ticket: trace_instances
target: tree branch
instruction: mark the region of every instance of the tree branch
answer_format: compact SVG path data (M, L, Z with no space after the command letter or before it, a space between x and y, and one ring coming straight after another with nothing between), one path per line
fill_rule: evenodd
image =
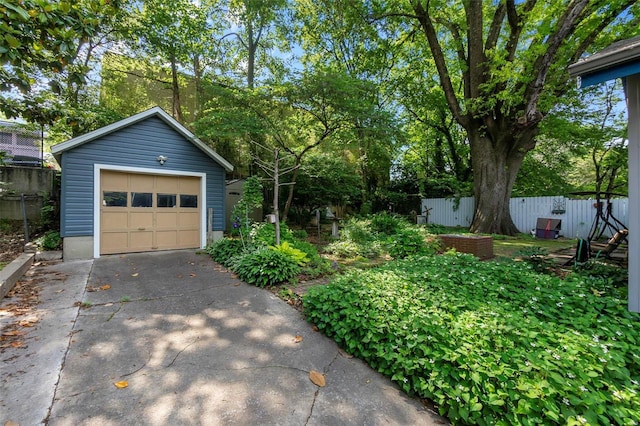
M469 122L469 118L463 114L454 90L449 73L444 55L438 39L437 33L435 29L429 13L424 9L420 3L415 3L413 7L416 14L416 18L420 24L425 34L431 50L445 95L448 105L457 121L464 127L468 127Z

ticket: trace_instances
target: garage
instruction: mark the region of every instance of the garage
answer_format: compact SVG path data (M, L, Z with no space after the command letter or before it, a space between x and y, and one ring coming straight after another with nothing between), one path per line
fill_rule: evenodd
M100 175L102 203L100 217L101 242L100 253L105 254L152 251L200 247L200 177L126 173L108 170L103 170Z
M227 224L225 218L226 174L233 170L233 166L161 109L156 107L52 147L52 152L62 167L61 190L61 235L63 239L63 255L66 260L92 258L113 254L167 250L204 248L206 244L222 237Z

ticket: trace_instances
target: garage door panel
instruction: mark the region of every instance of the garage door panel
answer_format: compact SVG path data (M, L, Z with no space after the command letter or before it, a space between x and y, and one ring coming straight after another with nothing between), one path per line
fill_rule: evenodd
M129 179L127 174L117 172L107 171L103 171L101 180L102 188L105 190L115 191L113 190L126 191L128 188L128 183Z
M102 199L100 214L101 233L100 240L100 253L105 254L135 252L181 248L197 248L201 246L201 207L200 178L196 177L150 175L125 172L102 171L100 194Z
M103 211L101 219L101 226L103 231L120 230L128 228L128 213L125 209L125 211Z
M101 240L101 253L104 254L120 253L122 247L128 246L129 232L110 232L108 233L103 233Z
M150 211L144 212L132 211L129 215L129 228L136 228L139 230L144 230L153 228L153 219L154 213Z
M178 225L178 212L158 212L156 215L156 228L176 228Z
M200 216L199 212L182 212L179 214L178 225L181 228L199 228Z
M184 177L179 180L179 190L181 193L196 194L200 194L200 179L192 177Z
M130 178L129 179L130 190L138 192L153 192L155 185L155 176L153 175L133 174L129 174Z
M179 190L179 183L181 179L177 179L176 177L172 176L158 176L156 182L156 188L160 189L166 192L177 193Z
M138 250L142 249L147 250L151 250L153 247L153 231L130 231L130 236L129 247Z
M156 231L156 237L157 247L160 249L172 248L176 248L178 245L178 230L169 230L167 231Z
M179 239L178 243L181 248L190 248L199 246L199 231L195 230L190 231L189 230L185 231L181 231L178 235L179 235Z

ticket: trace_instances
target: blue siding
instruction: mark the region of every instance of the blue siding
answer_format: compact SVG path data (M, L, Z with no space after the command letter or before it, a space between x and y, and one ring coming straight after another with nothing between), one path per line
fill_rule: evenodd
M175 171L206 173L207 208L213 208L213 231L224 230L225 186L225 169L177 132L158 117L150 117L145 120L76 147L62 153L62 179L61 232L62 236L93 236L93 183L94 163L119 166L157 169L159 173L170 170ZM168 157L167 162L161 167L156 159L160 154Z

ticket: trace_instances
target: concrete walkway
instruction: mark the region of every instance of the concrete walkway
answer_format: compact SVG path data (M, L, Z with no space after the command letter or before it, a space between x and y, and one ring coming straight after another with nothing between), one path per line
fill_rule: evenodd
M42 286L37 325L25 337L29 347L5 350L0 356L0 426L10 421L23 425L174 425L178 424L361 425L430 425L447 423L417 401L408 397L394 384L358 360L342 353L333 341L314 331L299 313L268 291L244 284L209 259L191 250L118 256L106 256L94 261L60 263L40 268L37 274L48 278ZM308 378L311 370L324 374L327 386L319 387Z

